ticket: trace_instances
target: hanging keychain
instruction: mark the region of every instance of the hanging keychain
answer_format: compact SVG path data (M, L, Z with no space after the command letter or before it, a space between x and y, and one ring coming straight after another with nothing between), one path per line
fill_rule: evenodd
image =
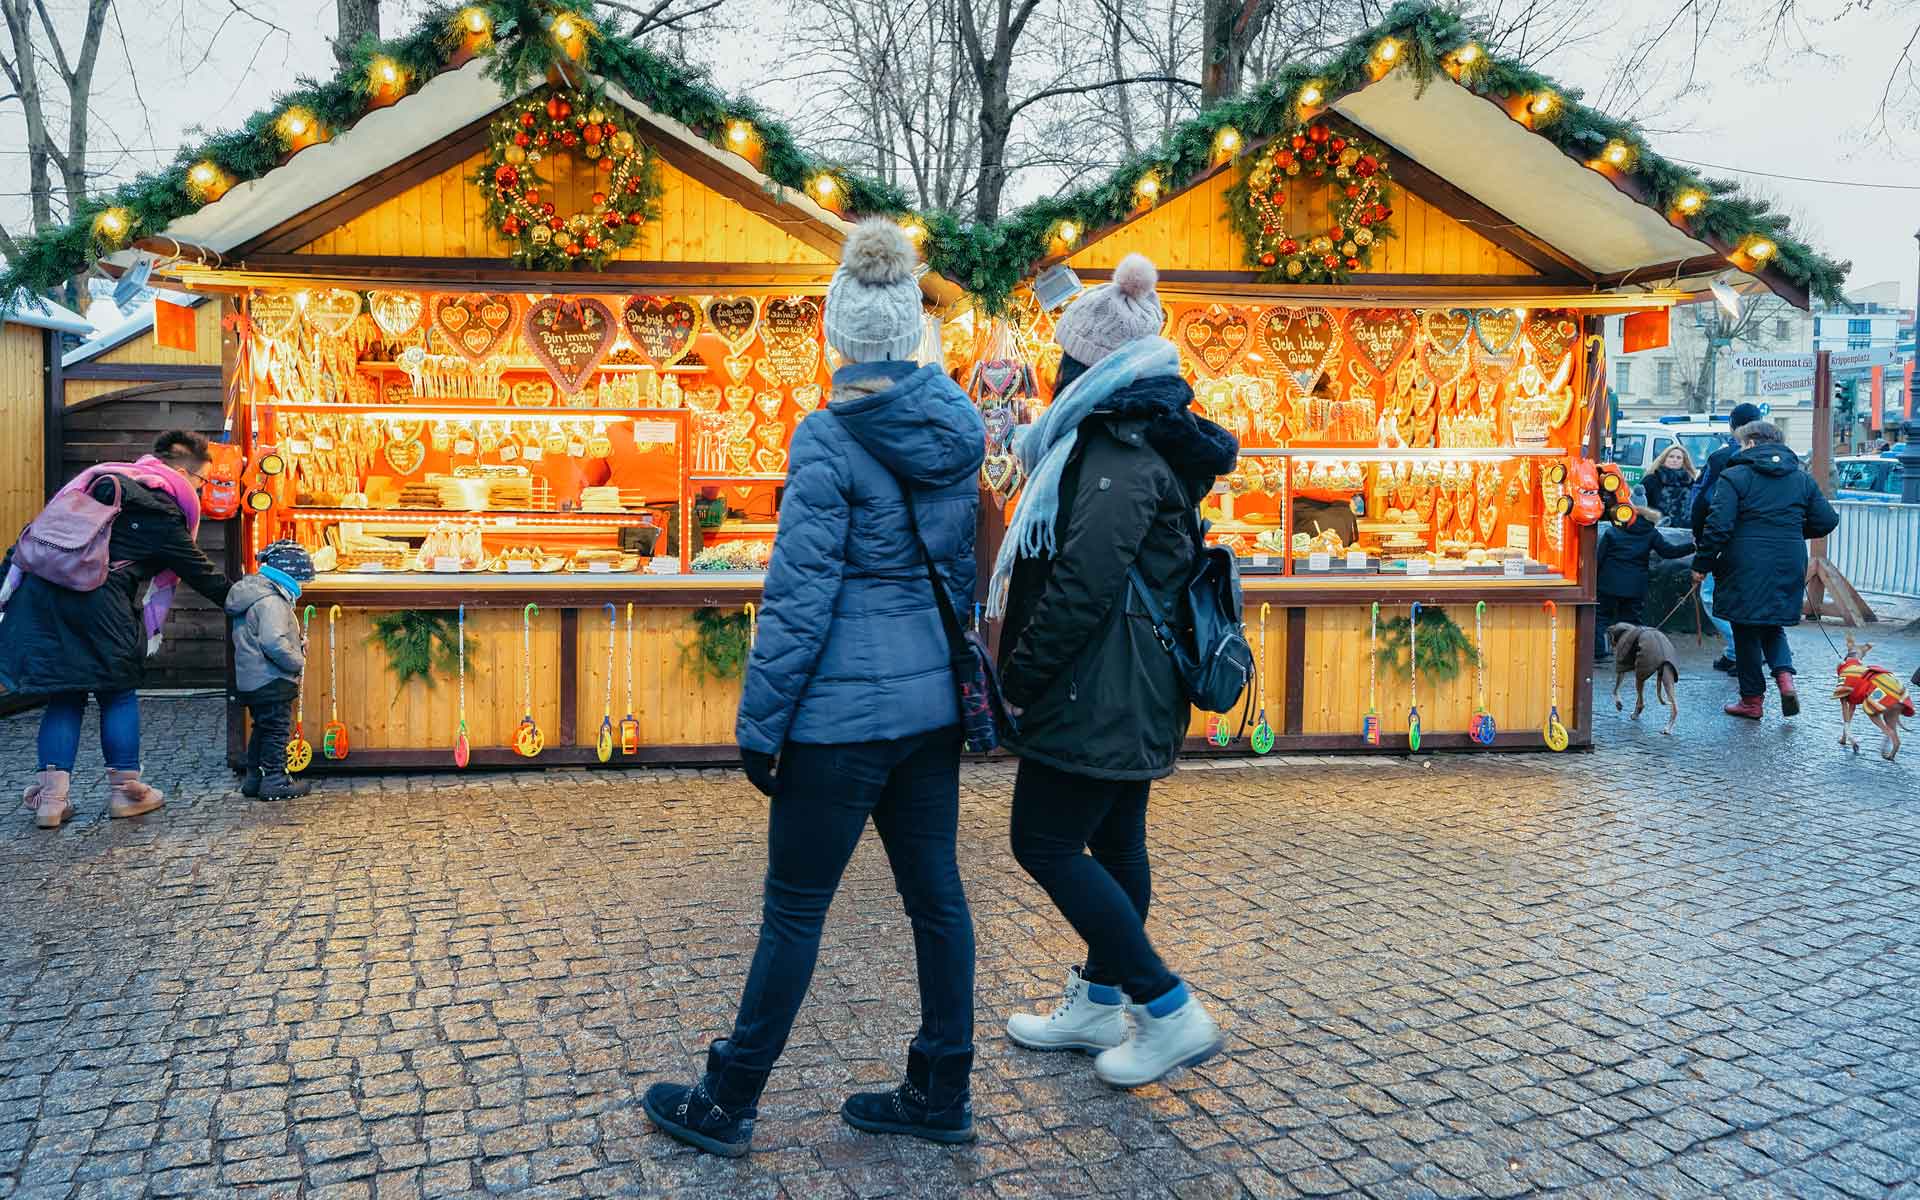
M1376 601L1371 606L1368 657L1368 706L1363 717L1363 739L1368 746L1379 746L1381 741L1381 721L1377 708L1377 633L1380 604Z
M1268 662L1267 624L1271 603L1262 603L1260 611L1260 625L1259 630L1260 658L1256 672L1256 686L1258 690L1258 716L1250 739L1252 748L1257 755L1266 755L1273 749L1275 737L1264 708L1264 695L1265 669Z
M618 636L617 609L613 603L606 603L605 607L609 615L609 641L607 650L603 716L596 743L596 753L599 762L606 763L611 759L614 746L614 730L611 716L615 644Z
M1418 700L1417 623L1422 606L1416 601L1411 604L1409 622L1410 707L1408 717L1409 751L1418 753L1422 734Z
M349 741L346 726L338 719L339 676L338 672L335 624L342 610L338 604L329 608L327 634L330 677L329 688L329 721L323 730L322 752L328 759L343 760L349 755Z
M303 670L297 695L296 719L291 738L286 744L285 751L287 771L291 774L297 774L311 765L314 751L312 744L305 739L303 730L304 714L305 674ZM302 621L304 651L311 620L317 609L313 604L305 606Z
M544 748L544 737L533 716L533 684L530 643L532 618L540 612L537 604L530 602L523 607L523 633L522 670L523 718L514 732L513 745L516 754L530 759L538 756Z
M465 768L470 760L470 744L468 727L465 715L464 616L464 603L458 609L457 642L458 682L458 728L453 750L453 759L457 767Z
M620 725L620 746L622 754L628 756L636 754L639 747L640 727L634 712L633 697L634 652L635 648L633 617L633 604L630 600L626 607L626 714Z
M1474 648L1476 656L1476 707L1470 723L1470 735L1473 741L1484 746L1492 746L1496 735L1495 719L1486 706L1485 675L1486 666L1483 630L1483 618L1487 606L1485 600L1476 603L1475 612Z
M1546 745L1556 753L1567 749L1570 741L1569 732L1560 719L1557 706L1558 685L1557 681L1558 641L1557 606L1553 600L1544 600L1543 605L1549 617L1550 651L1550 710L1543 728L1543 737Z

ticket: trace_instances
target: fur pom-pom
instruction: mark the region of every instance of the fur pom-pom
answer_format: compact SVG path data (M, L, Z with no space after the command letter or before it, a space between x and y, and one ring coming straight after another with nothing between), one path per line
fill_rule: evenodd
M1122 294L1130 298L1139 298L1154 290L1157 283L1157 269L1149 259L1138 253L1132 253L1123 258L1113 271L1112 283Z
M858 223L847 237L842 249L842 264L853 278L866 285L889 285L911 280L917 259L915 249L903 228L896 222L882 218L872 218Z

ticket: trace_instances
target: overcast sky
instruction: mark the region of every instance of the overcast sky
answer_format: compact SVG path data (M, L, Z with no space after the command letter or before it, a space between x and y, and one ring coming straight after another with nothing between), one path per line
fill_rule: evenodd
M1690 94L1643 114L1657 148L1668 155L1729 170L1852 182L1838 186L1747 174L1739 178L1793 213L1804 235L1826 252L1854 263L1850 287L1896 279L1906 303L1912 303L1920 258L1920 133L1896 120L1891 137L1875 132L1880 99L1906 36L1890 37L1893 14L1855 12L1805 31L1822 53L1778 52L1756 68L1761 42L1725 39L1710 49ZM238 15L227 0L171 0L139 5L123 2L98 66L106 129L94 162L117 179L172 156L172 148L191 141L193 127L230 127L296 75L330 73L334 65L325 38L334 26L330 0L250 0L250 8L274 26ZM754 0L733 0L737 10L755 14L750 34L712 39L701 54L728 89L750 88L780 71L768 48L779 44L776 6ZM1563 83L1597 92L1613 56L1642 24L1671 9L1673 0L1630 0L1609 10L1608 31L1553 59L1547 67ZM0 104L0 211L10 229L25 223L23 135L17 103ZM1665 96L1676 90L1684 66L1677 61L1651 73L1645 92ZM792 99L761 83L761 98L777 108ZM51 0L56 12L77 13L82 0ZM104 153L114 143L130 148L129 154ZM413 18L389 19L389 34ZM1874 189L1863 184L1904 185L1906 190Z

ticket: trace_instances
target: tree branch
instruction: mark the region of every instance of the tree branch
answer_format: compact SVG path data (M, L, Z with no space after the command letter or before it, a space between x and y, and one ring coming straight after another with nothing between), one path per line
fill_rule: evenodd
M1144 74L1083 85L1066 85L1047 88L1035 93L1012 105L1009 112L1016 115L1036 102L1062 96L1080 94L1143 83L1162 83L1199 90L1201 86L1199 82L1175 75Z

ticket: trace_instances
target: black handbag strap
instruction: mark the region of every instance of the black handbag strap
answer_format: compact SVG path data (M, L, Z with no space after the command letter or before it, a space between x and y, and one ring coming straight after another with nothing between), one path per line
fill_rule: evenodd
M907 482L896 474L894 478L900 488L905 508L909 530L921 554L949 645L951 663L971 671L974 660L973 652L966 638L966 632L953 606L951 597L919 528L916 508L911 489Z

